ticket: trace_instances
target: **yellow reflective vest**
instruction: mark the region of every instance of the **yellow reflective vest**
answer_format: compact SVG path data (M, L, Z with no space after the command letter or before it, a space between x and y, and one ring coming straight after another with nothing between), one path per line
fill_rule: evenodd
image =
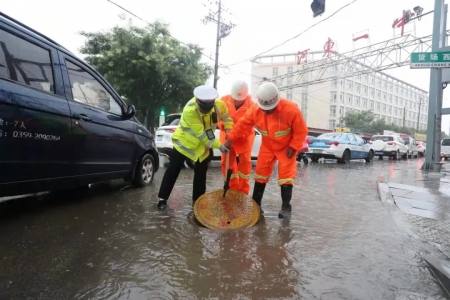
M232 130L233 122L229 114L225 102L220 99L216 99L214 107L211 111L205 114L200 111L197 105L195 96L186 105L183 110L181 118L177 128L172 137L174 147L178 151L195 162L198 160L200 162L204 161L209 155L209 149L216 149L220 148L221 144L218 138L208 139L207 130L211 129L213 135L214 134L219 121L223 121L225 130ZM217 114L217 118L214 118L214 114Z

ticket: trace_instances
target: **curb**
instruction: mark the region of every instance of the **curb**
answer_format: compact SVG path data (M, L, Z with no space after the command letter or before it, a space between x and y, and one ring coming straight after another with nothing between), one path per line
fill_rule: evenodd
M425 249L429 251L432 255L426 254L422 254L422 257L427 264L432 275L436 278L448 297L450 297L450 261L439 258L439 256L445 255L434 245L428 242L424 242ZM377 191L381 202L386 208L393 218L395 223L406 231L407 234L417 239L422 240L414 231L414 227L409 221L406 216L395 203L391 193L390 192L390 188L387 182L382 182L383 179L379 177L377 181ZM431 244L434 247L430 247Z

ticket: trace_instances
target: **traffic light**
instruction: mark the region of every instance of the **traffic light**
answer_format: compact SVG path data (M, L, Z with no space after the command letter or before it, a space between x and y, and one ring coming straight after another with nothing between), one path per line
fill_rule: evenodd
M165 116L165 112L164 109L161 109L160 114L160 116Z
M313 17L319 16L325 12L325 0L313 0L313 2L311 4L311 8L313 12Z

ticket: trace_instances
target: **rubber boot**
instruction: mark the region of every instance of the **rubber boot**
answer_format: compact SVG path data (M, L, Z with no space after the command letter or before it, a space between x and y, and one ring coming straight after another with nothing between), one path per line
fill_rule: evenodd
M167 200L161 199L159 199L159 201L157 205L158 210L163 210L167 209Z
M260 208L260 213L263 214L264 212L261 208L261 204L265 189L266 185L266 183L262 183L258 182L255 181L255 182L252 199L257 203Z
M291 185L282 185L281 188L282 208L279 213L279 218L286 218L290 216L292 208L290 202L291 202L293 186Z

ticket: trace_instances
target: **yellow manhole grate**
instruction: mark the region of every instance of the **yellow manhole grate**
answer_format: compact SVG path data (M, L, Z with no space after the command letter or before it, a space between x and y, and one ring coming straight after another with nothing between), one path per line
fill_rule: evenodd
M248 228L254 226L258 221L260 217L260 210L256 202L246 195L240 192L232 190L228 190L225 198L223 198L223 190L218 190L206 193L199 198L195 203L193 211L196 218L201 224L210 229L227 229Z

